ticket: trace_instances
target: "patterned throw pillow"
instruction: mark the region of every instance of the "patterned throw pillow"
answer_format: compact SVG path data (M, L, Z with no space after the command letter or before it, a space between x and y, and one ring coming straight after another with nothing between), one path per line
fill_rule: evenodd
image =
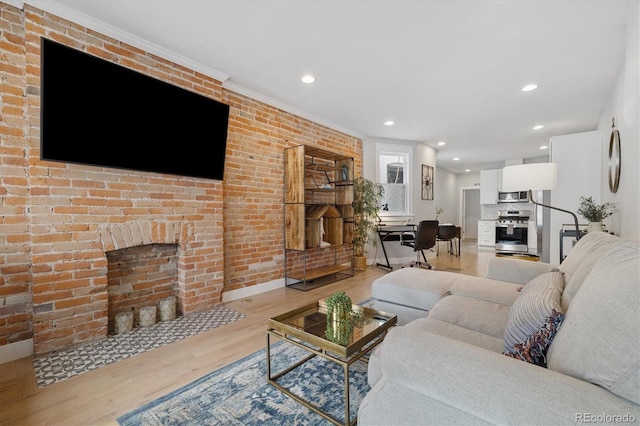
M555 270L538 276L523 287L519 296L511 307L504 335L504 354L508 356L541 366L546 367L546 352L564 318L564 314L561 309L561 298L564 285L564 278L562 272Z

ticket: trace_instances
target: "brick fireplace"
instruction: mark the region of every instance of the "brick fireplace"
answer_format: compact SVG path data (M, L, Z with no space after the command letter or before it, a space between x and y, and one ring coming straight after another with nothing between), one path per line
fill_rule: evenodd
M179 255L177 242L155 242L151 235L142 236L143 230L132 224L127 224L126 228L139 234L129 244L123 239L117 242L113 247L124 247L106 251L107 265L108 321L108 334L114 334L115 314L132 311L136 321L140 308L147 306L156 306L161 299L171 296L177 296L177 311L181 313L185 302L178 293L178 263ZM110 229L107 239L112 241L114 236ZM118 230L118 237L124 238L122 230ZM164 238L169 241L174 238Z
M176 295L177 273L177 244L145 244L123 249L106 252L108 263L107 267L108 287L108 334L116 334L115 319L118 313L133 312L134 324L138 325L141 308L150 306L157 307L155 321L160 320L159 302L163 299Z
M177 311L185 314L204 311L220 303L222 288L222 257L216 247L222 244L220 240L202 241L205 233L197 222L142 219L121 223L100 225L92 233L89 229L80 240L93 239L88 235L95 235L89 251L82 241L77 242L75 251L44 256L34 256L34 270L48 270L33 287L35 333L34 342L37 354L75 346L106 337L109 331L109 317L116 314L109 311L109 269L108 257L136 254L143 257L154 250L166 251L166 247L174 247L169 255L160 256L161 262L174 264L176 269L150 280L147 285L139 283L135 292L135 300L124 301L115 310L130 309L156 305L159 299L175 294L178 302ZM217 254L221 260L216 262L212 257ZM203 262L208 263L209 268L202 267Z

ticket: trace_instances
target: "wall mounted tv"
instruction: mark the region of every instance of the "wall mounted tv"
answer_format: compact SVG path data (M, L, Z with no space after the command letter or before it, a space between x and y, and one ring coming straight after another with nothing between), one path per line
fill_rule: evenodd
M223 180L229 112L228 105L44 38L42 38L41 62L41 159L45 160L169 174L219 180Z

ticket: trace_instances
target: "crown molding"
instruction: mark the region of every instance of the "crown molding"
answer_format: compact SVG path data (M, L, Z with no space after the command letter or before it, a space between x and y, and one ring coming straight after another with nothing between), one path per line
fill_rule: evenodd
M3 2L15 7L21 10L23 9L24 1L22 0L2 0Z
M262 94L253 90L229 81L223 82L223 87L226 89L253 99L267 104L295 115L325 126L337 131L362 139L364 138L364 136L349 129L347 129L323 119L315 116Z
M129 44L142 50L153 54L223 82L229 78L229 75L209 67L169 50L103 22L70 8L55 1L47 0L27 0L22 2L80 25L115 39Z

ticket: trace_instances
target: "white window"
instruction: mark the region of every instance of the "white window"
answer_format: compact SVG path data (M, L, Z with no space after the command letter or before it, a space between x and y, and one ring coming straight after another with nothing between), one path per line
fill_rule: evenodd
M408 216L412 215L412 202L411 163L413 151L413 147L409 146L397 145L377 144L376 148L377 168L376 173L378 182L382 184L385 190L385 194L382 201L382 208L379 216Z

